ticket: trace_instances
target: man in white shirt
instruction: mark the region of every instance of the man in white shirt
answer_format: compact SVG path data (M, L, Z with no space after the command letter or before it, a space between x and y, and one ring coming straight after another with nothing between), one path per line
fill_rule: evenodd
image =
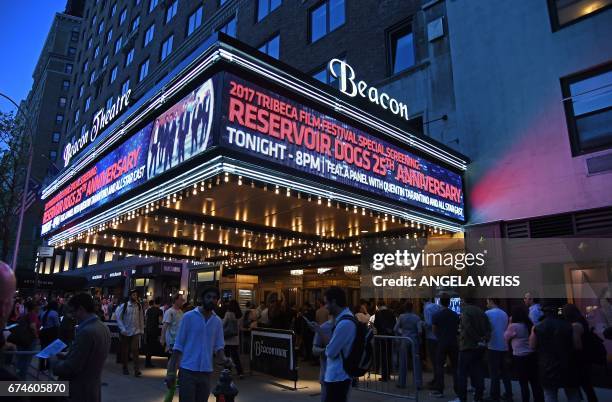
M334 316L336 320L336 325L333 330L331 338L325 349L327 364L324 377L325 397L325 402L345 402L347 401L351 383L351 378L344 369L343 364L343 356L349 356L356 333L356 329L355 318L347 306L346 297L344 292L341 288L333 286L324 292L325 306L330 315Z
M174 363L175 355L172 353L179 326L183 316L183 313L181 309L184 303L183 295L177 294L173 297L173 305L165 311L163 315L162 333L160 339L162 346L166 345L166 350L171 353L168 362L168 367L173 367Z
M213 371L213 357L225 364L231 364L231 360L224 355L224 338L222 320L215 314L214 310L219 298L219 290L215 287L208 287L202 291L201 306L184 314L174 343L173 354L177 357L170 361L166 378L166 383L169 388L175 384L176 378L176 366L180 367L180 385L179 402L204 402L208 400L211 387L211 375Z
M489 392L491 401L499 401L501 397L500 394L500 379L503 381L505 390L504 400L512 400L512 391L510 375L510 369L506 362L506 355L508 352L508 347L504 337L504 333L508 325L508 316L503 310L498 307L498 299L492 298L487 298L487 305L488 309L485 313L490 323L491 329L491 336L488 343L487 357L491 382Z
M129 375L128 362L129 351L131 350L134 363L134 373L137 378L141 375L139 368L139 343L140 337L144 332L144 310L138 300L138 290L131 290L128 301L117 308L116 315L116 321L120 330L121 340L121 353L123 368L123 374Z

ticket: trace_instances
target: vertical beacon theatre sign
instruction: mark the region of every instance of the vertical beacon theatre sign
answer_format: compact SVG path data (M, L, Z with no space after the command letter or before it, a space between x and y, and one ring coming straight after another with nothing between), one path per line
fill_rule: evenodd
M51 232L157 177L214 147L230 150L261 161L261 166L285 171L290 168L317 181L321 178L328 180L330 186L341 185L460 222L464 221L463 177L459 172L445 167L399 143L393 143L279 94L229 72L218 72L175 102L166 110L155 116L139 130L125 133L122 142L80 171L71 182L67 183L46 199L43 216L42 235ZM379 105L403 113L400 103L382 94L378 95ZM103 128L108 119L102 119L99 127L91 130L90 136ZM359 83L355 83L356 92L370 93ZM118 112L128 99L119 98Z

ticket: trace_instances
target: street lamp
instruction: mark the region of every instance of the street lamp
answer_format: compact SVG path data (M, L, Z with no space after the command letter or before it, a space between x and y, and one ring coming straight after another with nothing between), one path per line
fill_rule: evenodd
M16 268L21 234L26 201L28 190L31 170L33 149L33 139L30 138L28 150L28 162L26 171L26 175L22 197L17 230L11 267L14 271ZM0 96L10 101L24 117L26 120L26 129L30 129L27 125L27 115L15 101L7 95L0 93Z

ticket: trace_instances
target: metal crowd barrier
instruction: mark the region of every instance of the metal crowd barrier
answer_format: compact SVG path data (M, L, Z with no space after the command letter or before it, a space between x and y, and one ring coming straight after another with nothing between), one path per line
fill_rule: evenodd
M52 367L49 367L48 371L41 371L39 368L39 359L34 356L40 352L40 350L21 351L11 350L5 350L0 352L0 367L6 364L11 366L17 375L18 367L18 359L22 356L30 356L30 359L25 380L40 380L43 376L42 380L55 380L54 376L50 374L52 371ZM35 374L31 374L33 370Z
M422 371L418 348L414 341L408 337L397 336L375 335L373 341L373 363L370 369L366 374L355 381L354 386L357 390L401 398L411 399L419 402L419 389L422 385ZM409 377L413 378L409 382Z

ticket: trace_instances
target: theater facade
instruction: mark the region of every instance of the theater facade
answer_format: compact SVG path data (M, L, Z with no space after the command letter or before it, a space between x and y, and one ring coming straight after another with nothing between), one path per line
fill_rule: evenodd
M260 301L274 291L297 303L318 299L322 288L333 284L344 287L355 301L359 296L359 269L361 241L367 238L463 237L465 199L463 177L468 162L467 158L420 134L407 121L379 104L381 97L351 97L220 33L216 34L146 94L134 100L122 93L109 111L100 111L100 129L68 145L66 167L43 192L44 209L42 235L57 251L51 263L59 265L64 274L74 275L75 269L91 276L87 268L74 268L72 260L82 252L173 260L189 267L189 273L181 275L180 292L194 293L200 283L217 282L227 297Z

